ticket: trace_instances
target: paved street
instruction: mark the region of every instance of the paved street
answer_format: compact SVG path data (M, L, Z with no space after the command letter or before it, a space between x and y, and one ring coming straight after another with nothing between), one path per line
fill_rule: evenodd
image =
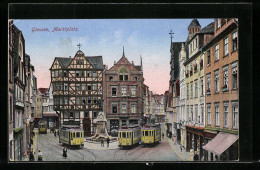
M74 149L68 148L68 156L66 160L62 156L63 145L58 143L58 136L54 138L54 134L49 132L46 134L40 134L36 133L37 144L35 147L35 155L37 159L37 149L41 149L43 153L43 161L103 161L183 161L177 155L169 143L168 139L164 138L159 144L152 146L147 146L138 145L132 148L126 149L119 149L117 146L117 141L110 144L109 148L106 147L102 148L99 143L91 143L85 142L84 148L78 149ZM90 146L95 146L95 148L90 148Z

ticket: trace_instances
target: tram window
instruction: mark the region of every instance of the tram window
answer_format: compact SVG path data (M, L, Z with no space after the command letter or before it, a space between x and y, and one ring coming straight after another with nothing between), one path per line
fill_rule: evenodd
M119 132L119 138L121 138L121 132Z
M132 133L130 131L129 133L129 138L133 137L132 136Z
M153 136L153 131L151 131L151 136Z
M143 137L144 135L144 130L142 135Z
M122 132L122 138L126 138L126 132Z
M145 131L145 136L148 136L148 131Z
M80 137L80 132L76 132L76 137Z
M75 138L75 133L73 133L73 138Z

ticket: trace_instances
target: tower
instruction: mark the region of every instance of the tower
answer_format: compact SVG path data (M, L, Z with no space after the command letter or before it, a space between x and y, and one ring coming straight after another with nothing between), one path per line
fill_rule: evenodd
M193 35L200 31L201 26L198 21L197 19L193 19L188 27L189 35L189 41L191 39Z

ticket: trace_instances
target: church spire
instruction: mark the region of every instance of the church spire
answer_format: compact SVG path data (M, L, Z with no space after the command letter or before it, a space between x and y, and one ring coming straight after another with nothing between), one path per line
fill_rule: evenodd
M142 57L140 53L140 64L142 67Z
M123 53L122 57L124 57L125 59L124 47L123 45Z

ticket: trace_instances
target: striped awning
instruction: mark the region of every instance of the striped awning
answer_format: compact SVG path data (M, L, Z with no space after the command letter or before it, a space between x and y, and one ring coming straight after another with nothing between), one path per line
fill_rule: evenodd
M234 143L239 139L238 135L232 134L221 132L220 132L209 142L204 146L203 145L203 149L204 149L215 154L216 155L220 155L225 151Z

